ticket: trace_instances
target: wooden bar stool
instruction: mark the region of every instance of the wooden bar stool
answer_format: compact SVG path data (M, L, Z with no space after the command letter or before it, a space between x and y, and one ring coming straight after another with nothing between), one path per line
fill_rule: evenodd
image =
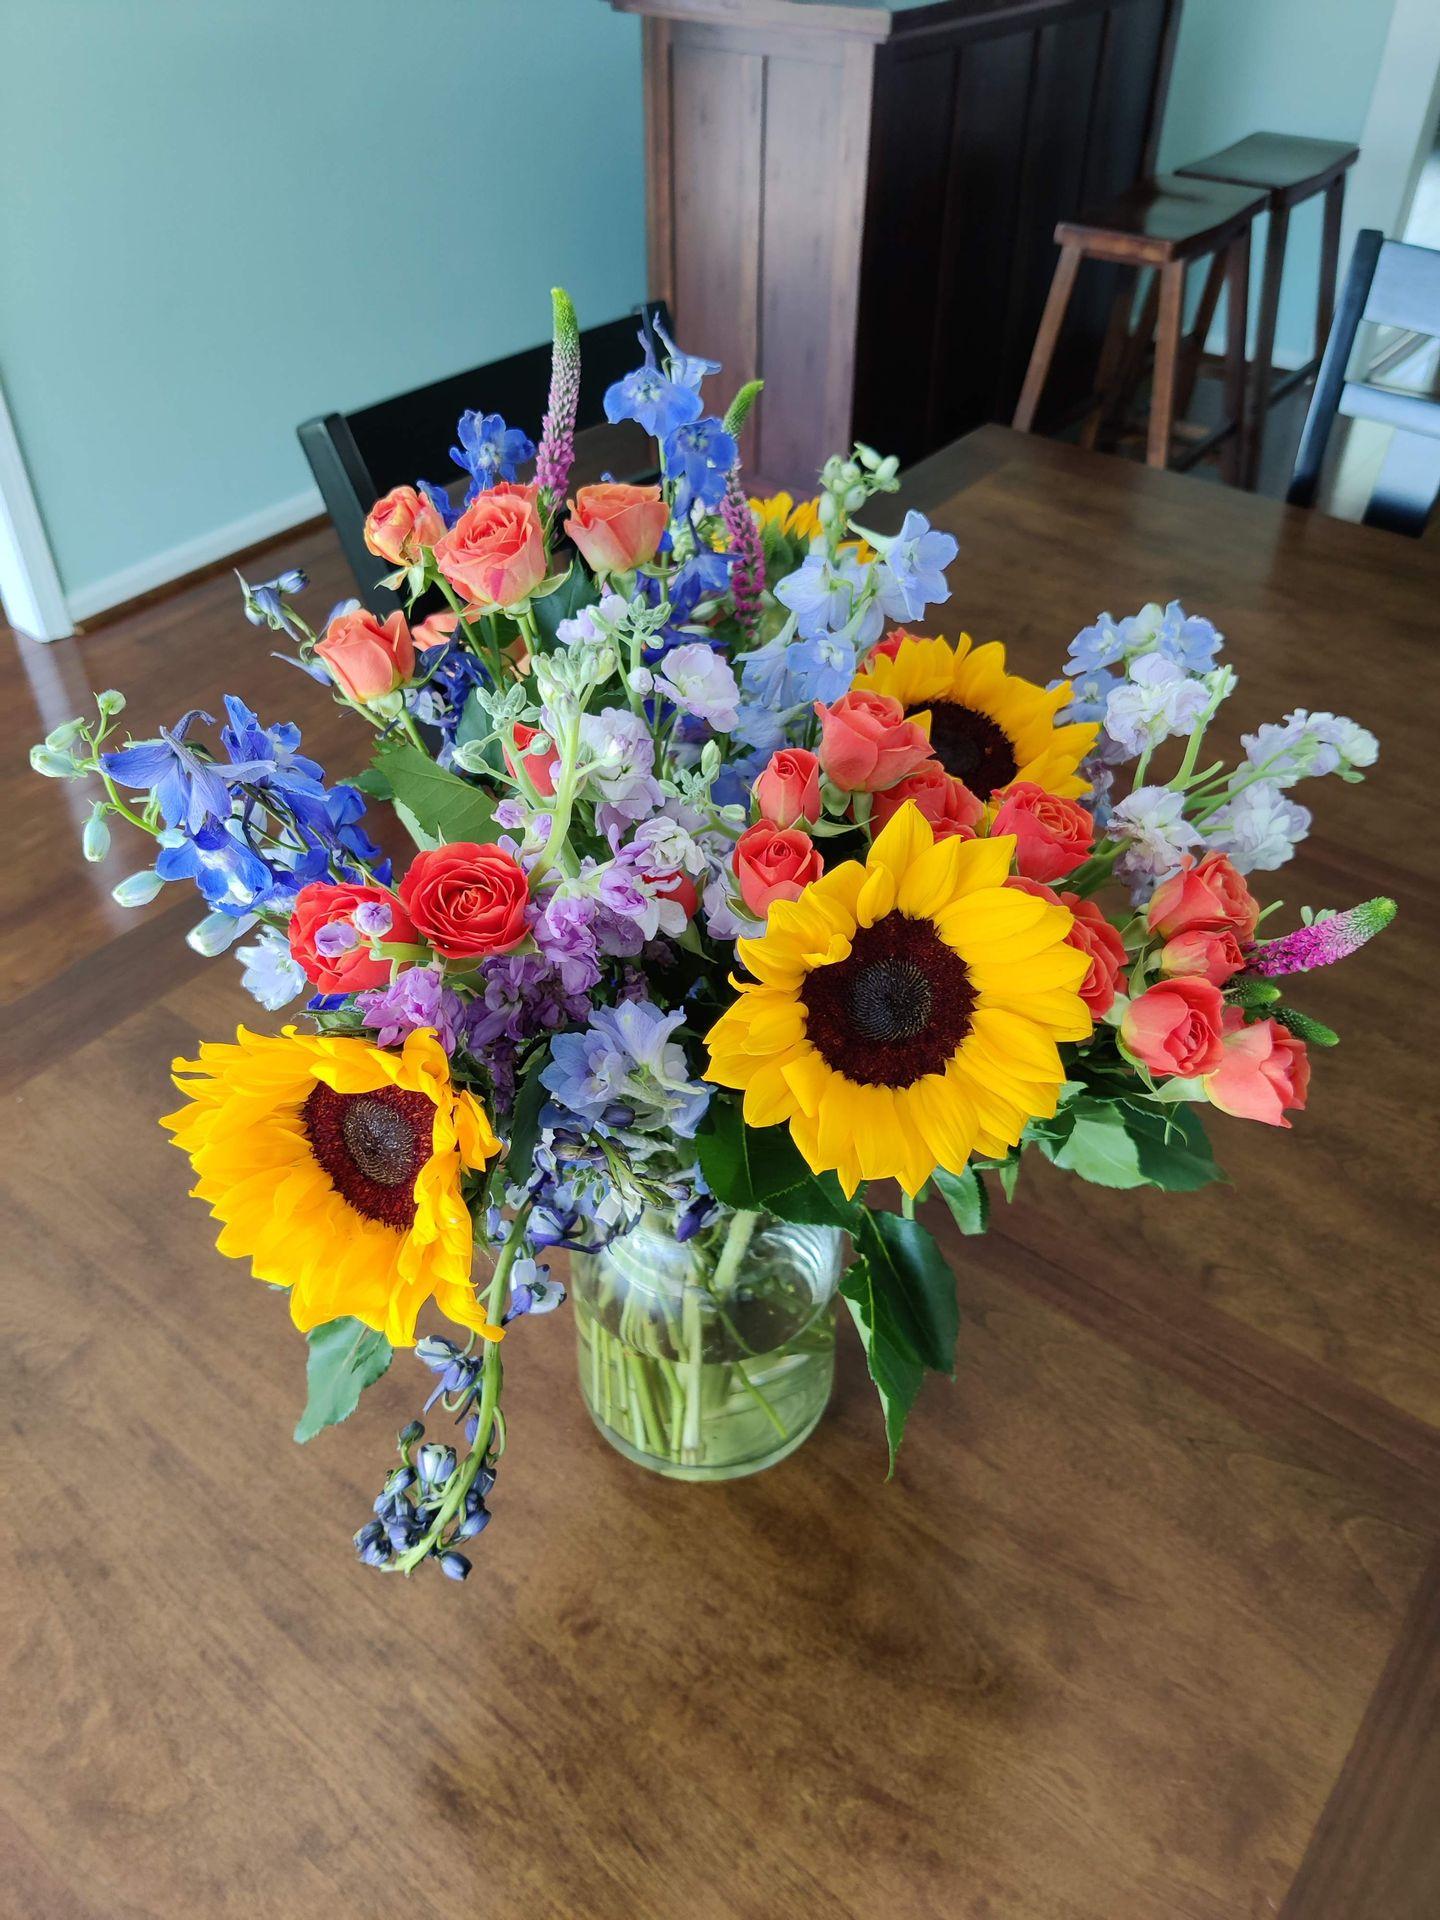
M1258 478L1268 407L1316 372L1333 317L1346 173L1358 158L1359 148L1343 142L1262 132L1253 134L1226 149L1177 169L1178 176L1265 190L1269 218L1258 317L1253 387L1249 403L1242 484L1253 488ZM1306 365L1272 382L1272 357L1290 214L1294 206L1322 192L1324 196L1322 247L1317 291L1315 349Z
M1128 328L1129 291L1114 304L1097 380L1099 397L1086 428L1091 440L1100 415L1116 392L1124 393L1154 330L1155 364L1147 442L1147 463L1155 468L1168 466L1183 362L1187 359L1184 317L1186 274L1191 261L1214 256L1216 288L1223 277L1227 298L1225 374L1226 424L1187 452L1187 464L1223 441L1225 478L1237 481L1242 476L1250 229L1266 202L1264 193L1234 185L1162 175L1141 182L1111 202L1056 225L1055 236L1061 252L1013 421L1016 430L1031 431L1082 260L1091 259L1156 271L1141 323L1133 332Z

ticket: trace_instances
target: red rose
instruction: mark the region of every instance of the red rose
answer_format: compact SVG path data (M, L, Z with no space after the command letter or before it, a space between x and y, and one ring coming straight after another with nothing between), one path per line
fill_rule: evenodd
M1121 1025L1120 1034L1130 1054L1153 1073L1186 1077L1209 1074L1220 1065L1223 1053L1222 1026L1225 1009L1219 990L1208 982L1194 977L1182 977L1153 985L1128 1004Z
M846 792L872 792L889 788L933 756L929 740L922 727L907 718L898 699L867 691L850 691L828 707L817 701L814 706L822 728L819 756L823 770L836 786Z
M879 656L893 658L897 655L900 648L906 641L916 637L903 628L895 628L875 645L868 657L872 659Z
M524 870L512 856L496 846L461 842L418 854L400 883L399 894L419 933L443 959L461 961L512 950L527 934L528 879Z
M390 910L390 927L380 938L406 945L415 939L415 928L393 895L379 886L335 884L318 881L306 885L298 894L287 929L291 954L313 984L326 993L347 993L385 986L392 975L389 960L371 958L367 935L354 925L355 910L365 906ZM322 929L335 929L321 939Z
M1016 839L1015 861L1019 874L1044 883L1062 878L1080 866L1088 855L1094 834L1093 817L1074 801L1058 797L1032 781L1016 781L997 796L1000 803L991 827L992 836L1014 835Z
M555 795L555 777L559 767L559 754L553 743L535 752L522 751L521 757L526 774L540 797L549 798ZM528 748L531 741L542 736L540 730L517 722L514 727L515 742L522 750ZM506 745L503 749L506 762L512 773L516 773L516 759Z
M1039 882L1017 876L1006 881L1007 886L1068 908L1073 918L1066 942L1089 959L1091 968L1077 990L1094 1020L1099 1020L1113 1005L1117 992L1126 990L1124 970L1127 957L1122 937L1095 902L1070 891L1060 893Z
M961 779L947 773L937 760L930 760L892 787L875 794L871 819L872 830L879 833L904 802L913 799L919 811L929 822L936 840L959 836L971 839L984 814L983 805Z
M804 832L797 828L781 829L766 819L751 827L739 837L731 858L742 899L749 913L762 920L775 900L797 900L809 883L820 878L824 870L819 850Z
M1167 977L1192 976L1203 978L1216 987L1223 987L1245 964L1245 956L1232 930L1228 928L1214 929L1194 927L1170 938L1159 952L1159 971Z
M632 569L654 558L667 523L668 511L659 487L606 482L579 488L564 529L594 573Z
M1195 928L1232 929L1242 947L1253 941L1260 907L1226 854L1212 851L1196 863L1192 855L1186 855L1181 870L1159 885L1149 903L1147 922L1150 931L1166 939Z
M536 502L536 486L501 483L479 494L452 528L434 544L437 568L464 599L482 607L512 605L525 599L546 576L547 564L543 527Z
M411 678L415 666L414 643L403 612L397 611L382 624L372 613L361 609L335 615L315 650L336 685L354 701L364 703L386 695Z
M762 817L780 828L788 828L803 820L814 824L821 816L819 762L815 754L804 749L782 748L775 752L755 782L754 795Z
M1212 1104L1226 1113L1289 1129L1291 1123L1283 1116L1286 1110L1303 1110L1307 1102L1310 1067L1305 1043L1273 1019L1246 1025L1241 1010L1233 1008L1226 1010L1222 1060L1216 1070L1205 1076L1205 1087Z

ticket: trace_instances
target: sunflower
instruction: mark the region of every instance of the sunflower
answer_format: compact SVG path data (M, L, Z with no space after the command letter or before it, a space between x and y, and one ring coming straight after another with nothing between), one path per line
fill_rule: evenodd
M764 498L750 497L749 506L761 534L767 555L783 560L788 565L798 565L808 551L813 540L823 532L818 497L797 502L787 491ZM842 543L840 550L864 564L878 557L866 540L852 539Z
M1031 781L1059 797L1073 798L1088 791L1088 783L1078 772L1079 764L1092 747L1100 729L1094 724L1056 725L1056 715L1071 699L1069 684L1064 681L1051 690L1006 671L1004 646L994 642L976 647L963 633L953 646L941 638L906 637L892 656L873 654L853 688L893 696L908 712L929 711L931 743L944 769L962 780L983 801L1016 780Z
M175 1060L172 1071L189 1104L160 1121L191 1160L198 1179L193 1191L223 1224L218 1249L229 1257L250 1257L255 1278L289 1289L291 1317L302 1331L350 1315L401 1345L413 1345L418 1309L431 1296L448 1318L489 1338L500 1338L471 1286L472 1225L460 1185L462 1171L478 1169L500 1149L484 1109L472 1095L451 1085L448 1058L433 1032L411 1032L401 1052L384 1051L357 1037L300 1036L292 1026L276 1037L238 1030L236 1043L203 1043L198 1061Z
M864 1180L894 1177L914 1196L938 1167L958 1173L973 1151L1000 1157L1016 1144L1028 1119L1053 1116L1064 1074L1056 1043L1087 1038L1092 1022L1079 993L1089 960L1065 941L1073 919L1067 908L1005 886L1015 839L938 840L914 803L906 803L875 840L864 864L847 861L808 886L798 900L772 905L764 936L739 941L736 952L754 976L708 1034L710 1081L744 1091L744 1121L756 1128L785 1122L812 1171L836 1170L848 1196Z

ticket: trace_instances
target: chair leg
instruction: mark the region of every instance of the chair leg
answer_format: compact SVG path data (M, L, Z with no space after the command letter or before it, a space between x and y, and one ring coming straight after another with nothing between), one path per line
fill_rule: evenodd
M1345 192L1346 176L1342 173L1325 189L1321 251L1318 288L1315 350L1317 357L1323 352L1332 325L1336 288Z
M1281 204L1271 209L1264 258L1261 292L1258 310L1253 384L1245 438L1241 485L1253 491L1258 481L1270 401L1275 333L1288 235L1289 209Z
M1082 257L1079 246L1067 245L1062 247L1012 423L1016 430L1027 433L1033 430L1034 419L1051 365Z
M1134 304L1134 288L1125 269L1120 268L1123 284L1113 302L1096 374L1096 399L1082 426L1079 444L1087 450L1094 450L1102 427L1114 407L1117 388L1117 378L1130 336L1130 318Z
M1147 357L1154 342L1158 317L1160 273L1158 269L1140 269L1149 276L1139 319L1125 344L1113 385L1113 397L1107 408L1107 421L1117 422L1123 428L1131 400L1144 375Z
M1182 371L1177 391L1176 406L1179 417L1183 420L1188 414L1206 342L1218 303L1224 277L1224 257L1218 250L1211 259L1194 322L1186 341L1182 359Z
M1178 368L1183 326L1186 265L1185 261L1172 261L1159 270L1158 318L1154 377L1152 389L1147 445L1147 465L1164 469L1168 464L1175 409Z
M1225 402L1228 416L1234 421L1233 431L1226 443L1222 459L1222 475L1230 484L1242 484L1245 470L1246 408L1246 348L1248 321L1250 230L1248 224L1230 243L1226 256L1226 294L1227 328L1225 363Z

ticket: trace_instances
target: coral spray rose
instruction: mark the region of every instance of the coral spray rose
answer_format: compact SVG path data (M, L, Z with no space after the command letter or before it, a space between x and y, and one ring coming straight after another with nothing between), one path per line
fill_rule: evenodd
M1171 937L1161 949L1158 958L1160 972L1167 977L1192 976L1203 978L1216 987L1223 987L1245 964L1245 956L1232 930L1195 927Z
M1189 1077L1211 1073L1220 1065L1223 1053L1222 1026L1225 1010L1219 990L1207 981L1192 977L1182 977L1152 985L1128 1004L1121 1024L1120 1035L1131 1056L1155 1074Z
M535 486L501 483L478 495L453 527L434 546L437 567L451 585L470 602L483 607L513 605L525 599L547 575L547 557Z
M1005 885L1067 908L1073 919L1066 943L1090 959L1089 971L1077 990L1094 1020L1100 1019L1113 1005L1117 992L1125 991L1124 969L1127 957L1122 937L1095 902L1068 891L1059 893L1042 883L1021 877L1011 877Z
M654 558L667 523L668 511L658 486L642 486L608 482L579 488L564 530L594 572L602 573L632 569Z
M1307 1101L1310 1067L1305 1043L1273 1019L1246 1025L1241 1009L1229 1008L1225 1015L1222 1059L1217 1068L1205 1077L1205 1088L1213 1105L1230 1115L1288 1129L1291 1123L1284 1116L1286 1110L1303 1110Z
M869 658L881 657L894 658L905 641L916 638L903 628L895 628L871 649Z
M820 853L804 831L794 828L783 829L764 819L740 835L731 858L741 897L749 913L762 920L775 900L797 900L809 883L820 878L824 869Z
M418 854L398 886L399 897L420 936L445 960L462 961L510 951L527 936L528 878L515 857L494 845L460 842Z
M435 546L445 532L445 523L432 503L411 486L397 486L375 503L366 519L363 536L367 550L396 566L408 566L420 560L422 548Z
M414 642L403 613L397 611L381 624L372 613L360 609L335 615L315 650L336 685L354 701L365 703L385 696L409 680L415 671Z
M288 926L289 950L308 978L323 993L349 993L386 986L391 978L390 960L371 958L369 942L371 936L404 944L415 940L415 928L392 894L379 886L334 884L317 880L299 890Z
M821 723L820 762L825 774L844 792L873 792L890 788L933 756L928 736L923 727L908 719L897 698L865 691L851 691L828 706L817 701L814 709Z
M1197 862L1188 854L1180 870L1158 886L1148 906L1147 921L1150 932L1166 939L1195 928L1231 929L1242 947L1253 942L1259 915L1259 906L1243 878L1223 852L1211 852Z
M906 800L913 800L921 814L929 821L936 840L954 837L973 837L984 813L983 805L961 779L945 772L938 761L931 759L893 786L875 795L871 819L872 832L879 832Z
M822 814L818 758L813 752L799 748L781 748L774 753L754 784L754 796L762 818L781 828L791 828L801 821L817 822Z
M1024 877L1046 883L1061 879L1079 867L1089 855L1094 831L1092 815L1074 801L1053 794L1032 781L1016 781L997 795L999 805L990 831L996 836L1013 834L1016 839L1015 859L1018 872Z

